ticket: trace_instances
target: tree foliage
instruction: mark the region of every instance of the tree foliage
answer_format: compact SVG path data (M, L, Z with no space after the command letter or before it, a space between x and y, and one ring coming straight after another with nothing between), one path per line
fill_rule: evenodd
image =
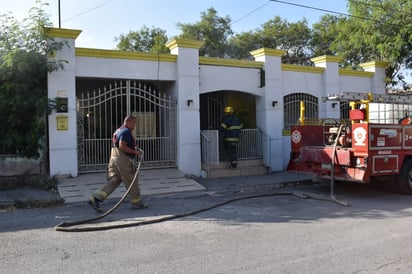
M150 30L147 26L143 25L142 29L135 31L131 31L126 35L121 34L120 36L115 38L115 41L118 42L116 47L118 50L131 51L136 51L156 53L167 53L168 49L165 45L168 39L166 31L158 28L152 27Z
M30 9L29 16L20 23L10 14L3 14L0 18L0 154L18 154L30 157L38 157L41 146L41 140L46 136L46 116L48 112L47 81L47 72L63 67L63 61L48 62L47 54L62 47L62 44L51 41L45 33L45 27L52 25L42 8L44 4L37 2L38 6Z
M379 61L386 61L390 63L386 73L388 84L404 83L404 76L401 71L401 67L412 68L412 23L409 16L412 14L412 2L403 0L364 0L360 1L350 0L348 2L349 12L352 16L339 25L341 32L332 48L341 56L345 58L346 64L355 66L361 62L374 60Z
M232 52L232 57L235 53L235 58L248 58L250 55L249 51L264 47L278 49L282 49L286 51L285 56L281 57L284 63L301 64L308 64L310 63L309 59L311 55L311 49L309 46L309 42L311 38L311 30L308 26L307 20L303 19L294 23L290 23L278 16L277 16L272 19L264 23L261 28L257 29L253 32L246 32L233 36L229 41Z
M310 28L305 18L296 22L288 22L278 16L262 24L259 28L235 35L231 29L231 20L229 16L221 17L213 7L201 13L200 21L193 23L177 23L177 27L183 32L177 38L203 40L204 44L201 48L199 54L203 56L221 57L239 59L251 59L250 51L264 47L286 50L286 54L281 58L283 63L310 65L312 57L323 55L336 55L343 58L341 67L349 67L361 70L359 64L371 61L386 61L390 63L386 73L387 85L405 84L401 68L412 69L412 21L409 17L412 13L412 1L400 0L348 0L348 10L349 16L337 16L326 14ZM139 49L145 51L152 51L150 39L140 39L138 43L150 45ZM136 50L131 40L125 50ZM151 32L149 36L155 35Z
M340 32L339 26L341 21L345 21L347 19L344 17L338 17L327 14L321 17L320 21L312 25L312 36L310 42L311 47L313 56L330 55L334 55L335 51L332 50L332 46L337 38ZM344 22L341 23L344 24Z
M226 52L228 37L233 34L231 27L231 20L229 16L221 17L217 15L217 11L212 7L205 12L202 12L200 21L193 24L187 23L176 23L177 27L183 32L177 38L187 39L192 39L204 41L204 45L199 49L199 54L203 56L218 57L226 57L227 53Z

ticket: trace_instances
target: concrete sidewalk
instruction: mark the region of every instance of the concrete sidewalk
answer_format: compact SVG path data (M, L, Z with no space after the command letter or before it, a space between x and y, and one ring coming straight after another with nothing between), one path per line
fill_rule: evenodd
M199 178L187 178L181 172L176 169L156 169L152 170L143 170L139 176L139 181L142 192L142 196L151 197L149 196L160 195L177 194L189 197L197 194L200 192L228 192L236 190L247 190L260 189L270 187L283 187L287 186L291 187L297 184L303 184L311 181L311 177L299 174L286 172L275 172L270 174L264 175L231 177L207 179ZM0 208L6 208L12 206L28 208L33 207L42 207L60 204L84 203L90 198L91 194L105 182L106 173L94 173L90 174L83 174L75 178L58 178L57 183L58 193L34 188L24 187L8 190L0 191ZM122 184L109 198L118 199L122 197L126 190Z
M150 170L141 170L139 176L139 185L143 196L147 195L162 194L191 191L205 190L205 187L200 184L193 179L185 177L183 173L176 169L152 169ZM106 182L106 172L101 173L97 173L83 174L75 178L64 178L58 179L57 187L60 195L65 201L65 203L84 202L90 199L91 195ZM122 183L110 196L110 198L121 198L127 190Z

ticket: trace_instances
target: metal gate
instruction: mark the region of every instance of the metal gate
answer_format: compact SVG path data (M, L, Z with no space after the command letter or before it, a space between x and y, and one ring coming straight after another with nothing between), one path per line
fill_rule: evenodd
M167 95L156 90L149 85L136 81L125 80L112 83L106 87L91 92L87 91L79 93L77 99L78 121L78 151L79 173L106 171L112 145L112 134L122 124L125 117L130 114L134 115L138 120L134 131L139 147L145 151L142 168L157 168L176 167L176 111L175 102Z

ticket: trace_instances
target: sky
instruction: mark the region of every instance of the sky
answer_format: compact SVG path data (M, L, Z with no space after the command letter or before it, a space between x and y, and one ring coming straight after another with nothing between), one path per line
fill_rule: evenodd
M329 11L337 12L332 14L340 13L347 14L346 0L284 0L280 2L267 0L176 0L172 1L159 0L60 0L60 20L61 28L72 29L77 29L82 31L76 41L76 47L107 49L115 49L116 45L115 38L122 34L126 35L131 31L139 31L144 25L149 28L155 27L165 30L169 38L181 33L175 23L189 23L193 24L200 21L201 13L212 7L217 11L217 15L221 17L229 16L232 22L231 28L234 33L250 31L261 28L262 24L278 16L289 22L296 22L306 18L310 27ZM29 9L36 6L36 0L0 0L0 14L11 12L14 18L20 20L27 18ZM59 0L42 0L43 3L49 3L44 8L55 28L59 28ZM316 9L305 8L301 6L309 6ZM286 4L281 2L286 2L294 4Z

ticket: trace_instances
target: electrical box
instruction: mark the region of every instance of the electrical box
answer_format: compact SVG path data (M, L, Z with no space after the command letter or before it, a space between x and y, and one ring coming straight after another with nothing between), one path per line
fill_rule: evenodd
M68 130L68 116L66 115L60 115L56 117L57 129L58 130Z
M59 113L67 113L68 111L68 98L60 97L58 97L54 100L56 100L56 112Z

